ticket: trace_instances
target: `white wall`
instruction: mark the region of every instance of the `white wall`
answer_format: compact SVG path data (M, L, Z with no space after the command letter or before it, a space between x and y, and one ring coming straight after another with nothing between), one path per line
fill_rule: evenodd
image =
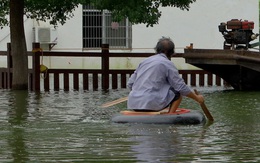
M68 51L72 50L73 51L78 50L82 50L82 7L79 7L79 8L75 10L73 18L68 20L63 26L61 24L58 28L58 43L54 48L54 49L59 50L64 50Z
M3 29L0 29L0 51L7 50L7 44L5 43L10 42L10 31L8 27L4 27Z
M240 19L254 21L255 25L254 33L259 33L259 15L258 0L197 0L195 3L191 4L189 11L179 9L174 7L170 8L162 8L162 16L158 24L151 27L146 27L146 25L137 25L133 26L133 51L140 51L140 50L152 52L155 46L158 39L164 36L172 38L175 43L176 47L176 52L183 52L183 49L191 43L193 43L194 48L211 49L223 49L223 45L224 39L222 35L218 29L218 25L222 22L226 22L232 19ZM177 68L182 69L193 69L196 68L188 64L185 64L185 60L181 58L176 58L171 60L176 64ZM132 66L136 67L139 62L133 62ZM258 38L257 40L253 42L258 42Z
M156 43L160 37L165 36L171 37L174 41L177 47L181 50L191 43L194 43L194 48L217 49L222 49L224 40L221 33L218 30L218 25L222 22L226 22L232 19L243 19L250 20L255 22L255 27L254 32L258 34L259 28L259 19L258 0L197 0L195 3L191 4L189 11L185 11L175 8L162 8L162 16L159 22L159 24L148 28L144 25L135 25L133 28L133 48L145 48L154 47Z
M218 30L218 26L221 22L225 22L232 19L247 19L255 22L255 27L254 32L258 34L259 28L259 15L258 0L197 0L195 3L191 4L189 11L183 10L185 11L173 7L161 8L162 12L162 16L158 24L153 27L146 27L146 25L133 25L133 51L151 51L160 37L165 36L171 37L174 41L177 47L178 48L182 49L191 43L194 43L194 48L222 49L223 42L224 40L221 33ZM75 10L73 18L67 21L65 25L59 25L57 29L58 33L58 43L54 48L54 50L82 50L82 8L80 7ZM33 32L32 28L39 25L44 27L49 25L42 22L38 23L32 20L25 18L25 29L28 49L31 50L31 43L33 40ZM6 50L6 43L10 41L10 36L9 27L0 30L0 50Z
M256 22L254 32L258 34L259 28L259 15L258 0L197 0L195 3L191 4L189 11L185 11L172 7L162 8L162 16L158 24L153 27L147 27L143 24L137 25L133 25L133 52L154 52L153 48L158 40L161 36L171 37L174 41L177 47L176 52L183 52L183 49L191 43L194 43L194 48L214 49L222 49L224 40L223 36L218 30L218 25L222 22L226 22L232 19L245 19ZM66 22L63 26L59 25L57 29L58 33L58 42L56 46L54 46L53 50L82 51L82 7L80 7L74 11L74 17ZM51 60L45 58L45 63L50 67L59 67L76 68L94 66L93 68L100 67L100 60L90 59L84 59L56 58ZM113 59L110 68L121 68L126 67L131 69L136 67L142 59L127 58L119 59ZM33 41L33 32L32 28L39 25L42 26L49 26L48 24L40 22L40 23L29 19L25 19L26 37L28 50L31 50L31 44ZM6 43L10 42L9 35L9 28L5 28L0 31L0 50L6 50ZM178 68L185 69L191 68L190 65L184 64L184 59L175 59L172 61L176 63ZM0 68L3 61L0 57Z

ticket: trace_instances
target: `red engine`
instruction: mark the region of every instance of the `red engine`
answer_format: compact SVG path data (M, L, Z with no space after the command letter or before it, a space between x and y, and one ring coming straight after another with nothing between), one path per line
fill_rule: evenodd
M254 29L254 22L245 20L244 21L236 19L232 19L226 23L221 23L219 26L219 30L223 35L225 39L224 44L224 49L246 49L251 48L250 44L250 41L255 40L258 36L260 34L254 34L252 30Z

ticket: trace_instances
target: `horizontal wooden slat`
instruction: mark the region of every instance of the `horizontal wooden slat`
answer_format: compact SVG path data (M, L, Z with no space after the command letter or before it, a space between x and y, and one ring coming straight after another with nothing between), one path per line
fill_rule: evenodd
M43 56L54 57L94 57L101 58L101 69L48 69L47 73L40 73L38 69L39 69L38 64L34 63L39 63L42 55L39 51L35 52L28 52L28 56L33 56L33 70L29 68L29 74L30 78L29 85L29 89L41 89L37 87L39 86L40 80L44 80L43 85L44 90L48 91L50 88L50 83L53 83L54 90L58 90L62 89L66 90L70 90L70 84L74 85L72 89L79 90L80 84L81 82L84 90L89 90L89 83L92 83L93 90L98 90L99 88L106 89L110 89L127 88L127 81L131 74L135 71L127 69L123 70L109 69L109 57L133 57L137 58L144 57L148 57L154 55L154 53L134 53L130 52L120 53L109 52L109 47L107 44L106 46L102 46L103 48L101 52L69 52L47 51L43 51ZM221 81L219 77L215 77L216 81L213 82L212 74L207 72L203 70L180 70L179 72L183 78L186 83L195 86L202 86L206 83L206 79L209 86L215 83L221 86ZM0 55L7 55L8 64L9 68L0 68L1 78L0 84L2 88L6 88L11 84L12 68L11 63L12 59L10 53L10 49L9 48L7 52L0 50ZM172 57L182 57L184 53L178 53ZM35 42L32 47L38 47L41 45ZM63 81L64 88L59 88ZM70 75L74 76L70 80ZM39 78L40 76L44 76L44 78ZM79 76L82 75L82 78ZM207 78L204 76L208 76Z

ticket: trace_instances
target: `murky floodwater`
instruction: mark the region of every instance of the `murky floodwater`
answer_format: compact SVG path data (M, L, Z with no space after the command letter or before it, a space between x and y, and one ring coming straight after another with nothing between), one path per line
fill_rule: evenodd
M209 88L197 88L205 97L207 106L215 119L213 124L183 126L185 125L163 125L141 124L115 124L110 122L111 116L126 107L126 103L107 108L100 108L103 103L127 96L129 90L112 90L106 93L101 91L78 92L74 91L66 92L45 92L37 93L22 91L16 91L0 90L0 162L211 162L256 162L260 161L260 92L239 92L217 87ZM201 110L199 105L190 100L185 98L182 107L191 108L197 110Z

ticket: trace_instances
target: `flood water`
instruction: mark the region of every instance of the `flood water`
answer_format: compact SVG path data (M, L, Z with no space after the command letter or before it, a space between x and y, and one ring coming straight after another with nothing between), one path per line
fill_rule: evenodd
M108 108L100 108L103 103L127 96L128 90L124 89L118 90L110 90L109 92L95 91L71 91L67 92L59 91L42 92L38 93L23 91L0 90L0 162L153 162L247 162L260 162L260 92L240 92L220 87L209 87L201 88L197 87L196 89L205 96L206 104L215 120L213 124L209 123L198 125L166 125L144 124L116 124L111 122L110 119L113 114L125 109L126 103L119 104ZM189 99L185 98L182 107L198 110L201 110L200 106L196 103Z

